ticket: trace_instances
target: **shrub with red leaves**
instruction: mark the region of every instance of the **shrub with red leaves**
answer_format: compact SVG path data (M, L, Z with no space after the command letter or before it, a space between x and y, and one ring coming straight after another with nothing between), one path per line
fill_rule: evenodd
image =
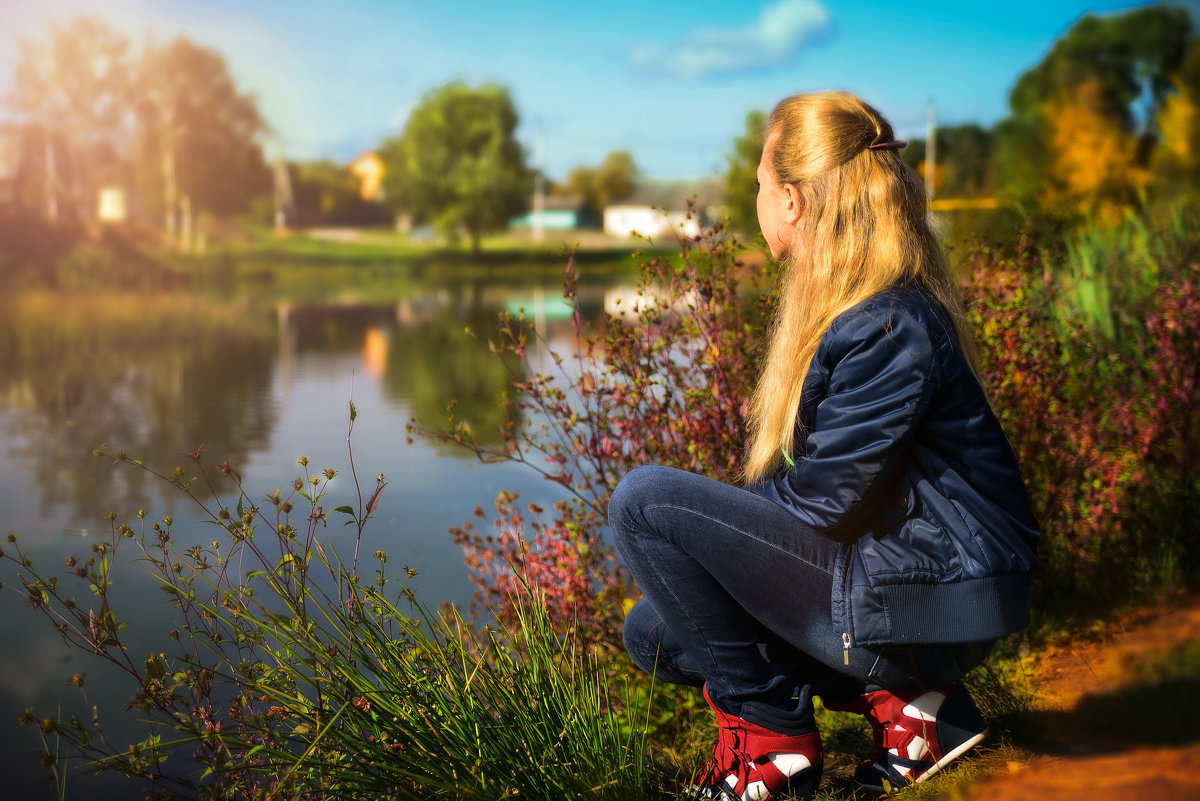
M668 258L658 255L644 261L638 295L594 327L573 316L578 351L568 358L551 353L549 372L542 372L528 347L532 329L523 318L502 315L494 351L512 365L515 395L504 400L509 413L501 447L487 446L464 424L436 430L413 424L414 432L468 446L482 459L524 463L562 487L564 497L550 511L534 506L522 510L515 495L501 493L493 522L454 529L484 603L505 615L514 595L538 589L557 624L575 627L589 639L619 642L622 602L631 591L606 536L606 503L620 476L639 463L668 464L731 482L743 453L745 404L756 376L755 360L762 347L770 305L765 295L747 291L765 277L736 260L736 244L717 230ZM1180 236L1157 269L1158 287L1143 288L1122 314L1136 335L1115 342L1062 313L1061 284L1030 247L1009 258L978 254L964 293L981 356L981 377L1018 456L1036 514L1044 529L1037 601L1044 607L1119 600L1126 593L1193 581L1197 550L1192 522L1200 512L1197 460L1200 453L1200 278L1192 240ZM576 275L569 264L563 294L574 302Z

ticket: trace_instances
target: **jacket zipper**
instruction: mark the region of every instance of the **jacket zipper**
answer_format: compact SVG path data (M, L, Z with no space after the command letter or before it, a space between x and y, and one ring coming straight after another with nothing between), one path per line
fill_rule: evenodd
M852 645L849 633L842 633L842 641L844 656L844 665L849 667L849 651Z

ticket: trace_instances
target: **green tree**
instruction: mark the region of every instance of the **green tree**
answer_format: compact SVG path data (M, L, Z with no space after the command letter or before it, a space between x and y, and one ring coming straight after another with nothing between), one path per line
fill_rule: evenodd
M608 153L601 165L597 167L581 166L574 168L570 173L567 180L567 189L570 194L582 199L584 210L594 217L599 218L607 206L631 196L636 186L637 169L631 154L626 151L613 151Z
M1194 41L1173 81L1175 92L1167 96L1160 107L1157 122L1161 138L1153 160L1154 175L1161 195L1168 198L1193 193L1200 182L1200 41Z
M992 191L991 159L993 148L993 132L976 124L941 127L936 132L936 163L933 189L936 197L977 197L990 195ZM904 161L924 178L926 170L927 140L915 138L900 152Z
M945 194L957 197L976 197L990 194L992 190L992 179L990 168L993 139L992 132L976 124L968 124L940 129L938 133L939 159L944 169Z
M138 86L140 141L139 171L145 184L159 189L150 196L159 198L168 234L174 234L177 225L186 225L191 215L206 212L223 217L247 210L254 198L271 190L271 179L258 138L268 130L253 98L239 92L221 55L182 37L163 47L149 46L140 63Z
M23 125L36 134L30 139L40 145L32 156L42 177L38 200L49 220L64 216L90 217L94 211L96 192L102 183L121 178L123 165L120 151L130 132L128 113L133 71L129 41L97 18L82 17L61 27L52 26L45 40L21 42L7 104Z
M608 153L597 174L597 188L601 198L608 202L624 199L629 197L634 192L637 169L631 154L626 151L614 151Z
M45 176L43 198L48 217L58 217L59 198L67 199L75 214L86 219L94 213L97 189L108 182L128 187L132 181L140 184L150 207L161 213L172 240L178 225L203 212L226 216L246 209L254 196L269 189L270 179L257 138L267 129L252 97L239 93L220 54L181 38L161 48L151 44L141 54L132 54L129 40L96 18L82 17L63 27L51 27L44 41L22 43L8 104L26 127L39 132L44 146L36 155L38 170Z
M1042 61L1019 78L1010 95L1010 106L1016 115L1039 114L1046 102L1065 90L1071 90L1086 82L1096 82L1103 96L1103 110L1122 125L1133 128L1136 114L1135 103L1143 106L1142 111L1154 111L1172 86L1172 77L1184 57L1191 29L1190 17L1184 8L1154 5L1115 15L1086 14L1059 39ZM1153 120L1152 115L1143 115L1144 119Z
M289 165L295 203L300 207L311 209L324 216L335 215L340 211L361 202L359 180L346 167L327 160Z
M526 167L524 153L514 134L519 117L506 89L493 84L475 88L455 82L429 92L411 114L400 136L386 141L379 152L386 165L384 188L390 203L417 223L432 223L442 235L454 241L463 232L469 237L473 251L478 257L481 236L488 231L503 228L512 217L526 210L532 189L531 173Z
M566 183L566 190L569 196L580 198L585 212L593 216L602 209L596 202L594 190L596 182L596 169L590 166L580 165L572 169L568 175Z
M342 225L385 224L390 221L390 214L386 206L371 200L363 200L360 180L347 166L327 160L314 161L288 165L294 201L302 220L315 220L323 224Z
M760 237L757 215L757 194L756 171L761 158L765 130L766 116L762 111L750 111L745 120L745 133L734 140L734 151L726 157L729 165L724 177L724 195L732 229L748 237Z
M1189 42L1191 22L1186 9L1157 4L1114 15L1085 15L1061 37L1042 61L1019 78L1010 95L1011 116L997 129L997 174L1006 176L1005 192L1023 200L1037 200L1045 194L1060 201L1088 205L1126 201L1138 185L1138 171L1147 167L1158 133L1154 128L1161 104L1172 88L1172 79L1182 61ZM1106 143L1106 151L1125 148L1107 146L1124 137L1136 140L1127 176L1108 175L1102 186L1089 187L1084 196L1073 178L1081 144L1062 134L1061 116L1065 114L1088 122L1090 141ZM1099 128L1110 128L1110 135L1104 135Z

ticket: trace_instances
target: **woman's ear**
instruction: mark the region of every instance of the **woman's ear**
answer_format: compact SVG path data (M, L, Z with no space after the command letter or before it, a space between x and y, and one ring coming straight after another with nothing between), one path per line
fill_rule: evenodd
M800 218L804 211L804 202L796 185L791 183L783 185L784 190L787 196L787 201L785 211L785 220L787 224L794 225Z

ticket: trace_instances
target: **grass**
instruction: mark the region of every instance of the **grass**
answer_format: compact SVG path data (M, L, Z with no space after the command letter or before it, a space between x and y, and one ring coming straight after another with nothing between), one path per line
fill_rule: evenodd
M61 579L53 565L43 573L11 533L0 557L16 574L2 589L23 594L74 649L115 666L136 693L121 713L147 726L140 742L108 741L99 722L24 715L25 724L41 728L47 766L66 765L63 755L139 781L142 777L191 797L430 799L434 798L625 799L652 798L661 782L645 747L649 697L602 669L601 654L553 621L537 599L516 606L516 622L479 628L470 626L453 610L431 613L388 577L384 552L346 565L325 534L322 498L336 470L310 475L308 459L290 494L277 490L262 498L246 490L230 464L217 471L233 480L235 498L201 474L189 479L182 468L162 474L120 453L113 460L172 484L198 505L217 533L209 545L191 544L174 532L172 516L156 521L139 511L131 526L113 520L111 535ZM144 658L124 637L127 601L109 592L125 572L141 567L160 580L175 628L162 641L163 650ZM381 475L372 499L328 513L356 524L359 538L385 483ZM75 603L76 590L95 597L92 607ZM82 671L71 682L86 694ZM352 403L347 441L356 413ZM199 466L199 450L188 456Z
M246 243L232 243L219 247L215 251L253 259L292 263L401 267L413 268L432 265L472 270L516 266L525 269L535 265L544 265L559 273L565 264L565 252L569 249L576 253L576 262L597 265L608 264L618 266L629 260L629 255L640 244L601 237L594 232L568 232L540 243L512 234L495 235L484 239L477 257L465 243L453 244L412 239L406 235L385 229L364 229L345 232L297 231L280 236L263 231Z
M1032 690L1019 649L1006 642L964 680L991 727L989 737L962 759L956 760L933 780L894 791L890 797L904 801L924 801L939 797L962 798L970 785L1010 770L1012 765L1029 761L1035 755L1037 727ZM658 773L681 783L708 758L716 730L712 715L696 689L659 686L651 708L651 728L648 732L648 747L658 760ZM878 794L857 787L852 780L855 766L873 753L874 745L868 723L859 715L824 710L818 701L816 715L825 753L825 772L815 801L859 801L881 798ZM673 706L678 711L673 721L655 717L663 708Z

